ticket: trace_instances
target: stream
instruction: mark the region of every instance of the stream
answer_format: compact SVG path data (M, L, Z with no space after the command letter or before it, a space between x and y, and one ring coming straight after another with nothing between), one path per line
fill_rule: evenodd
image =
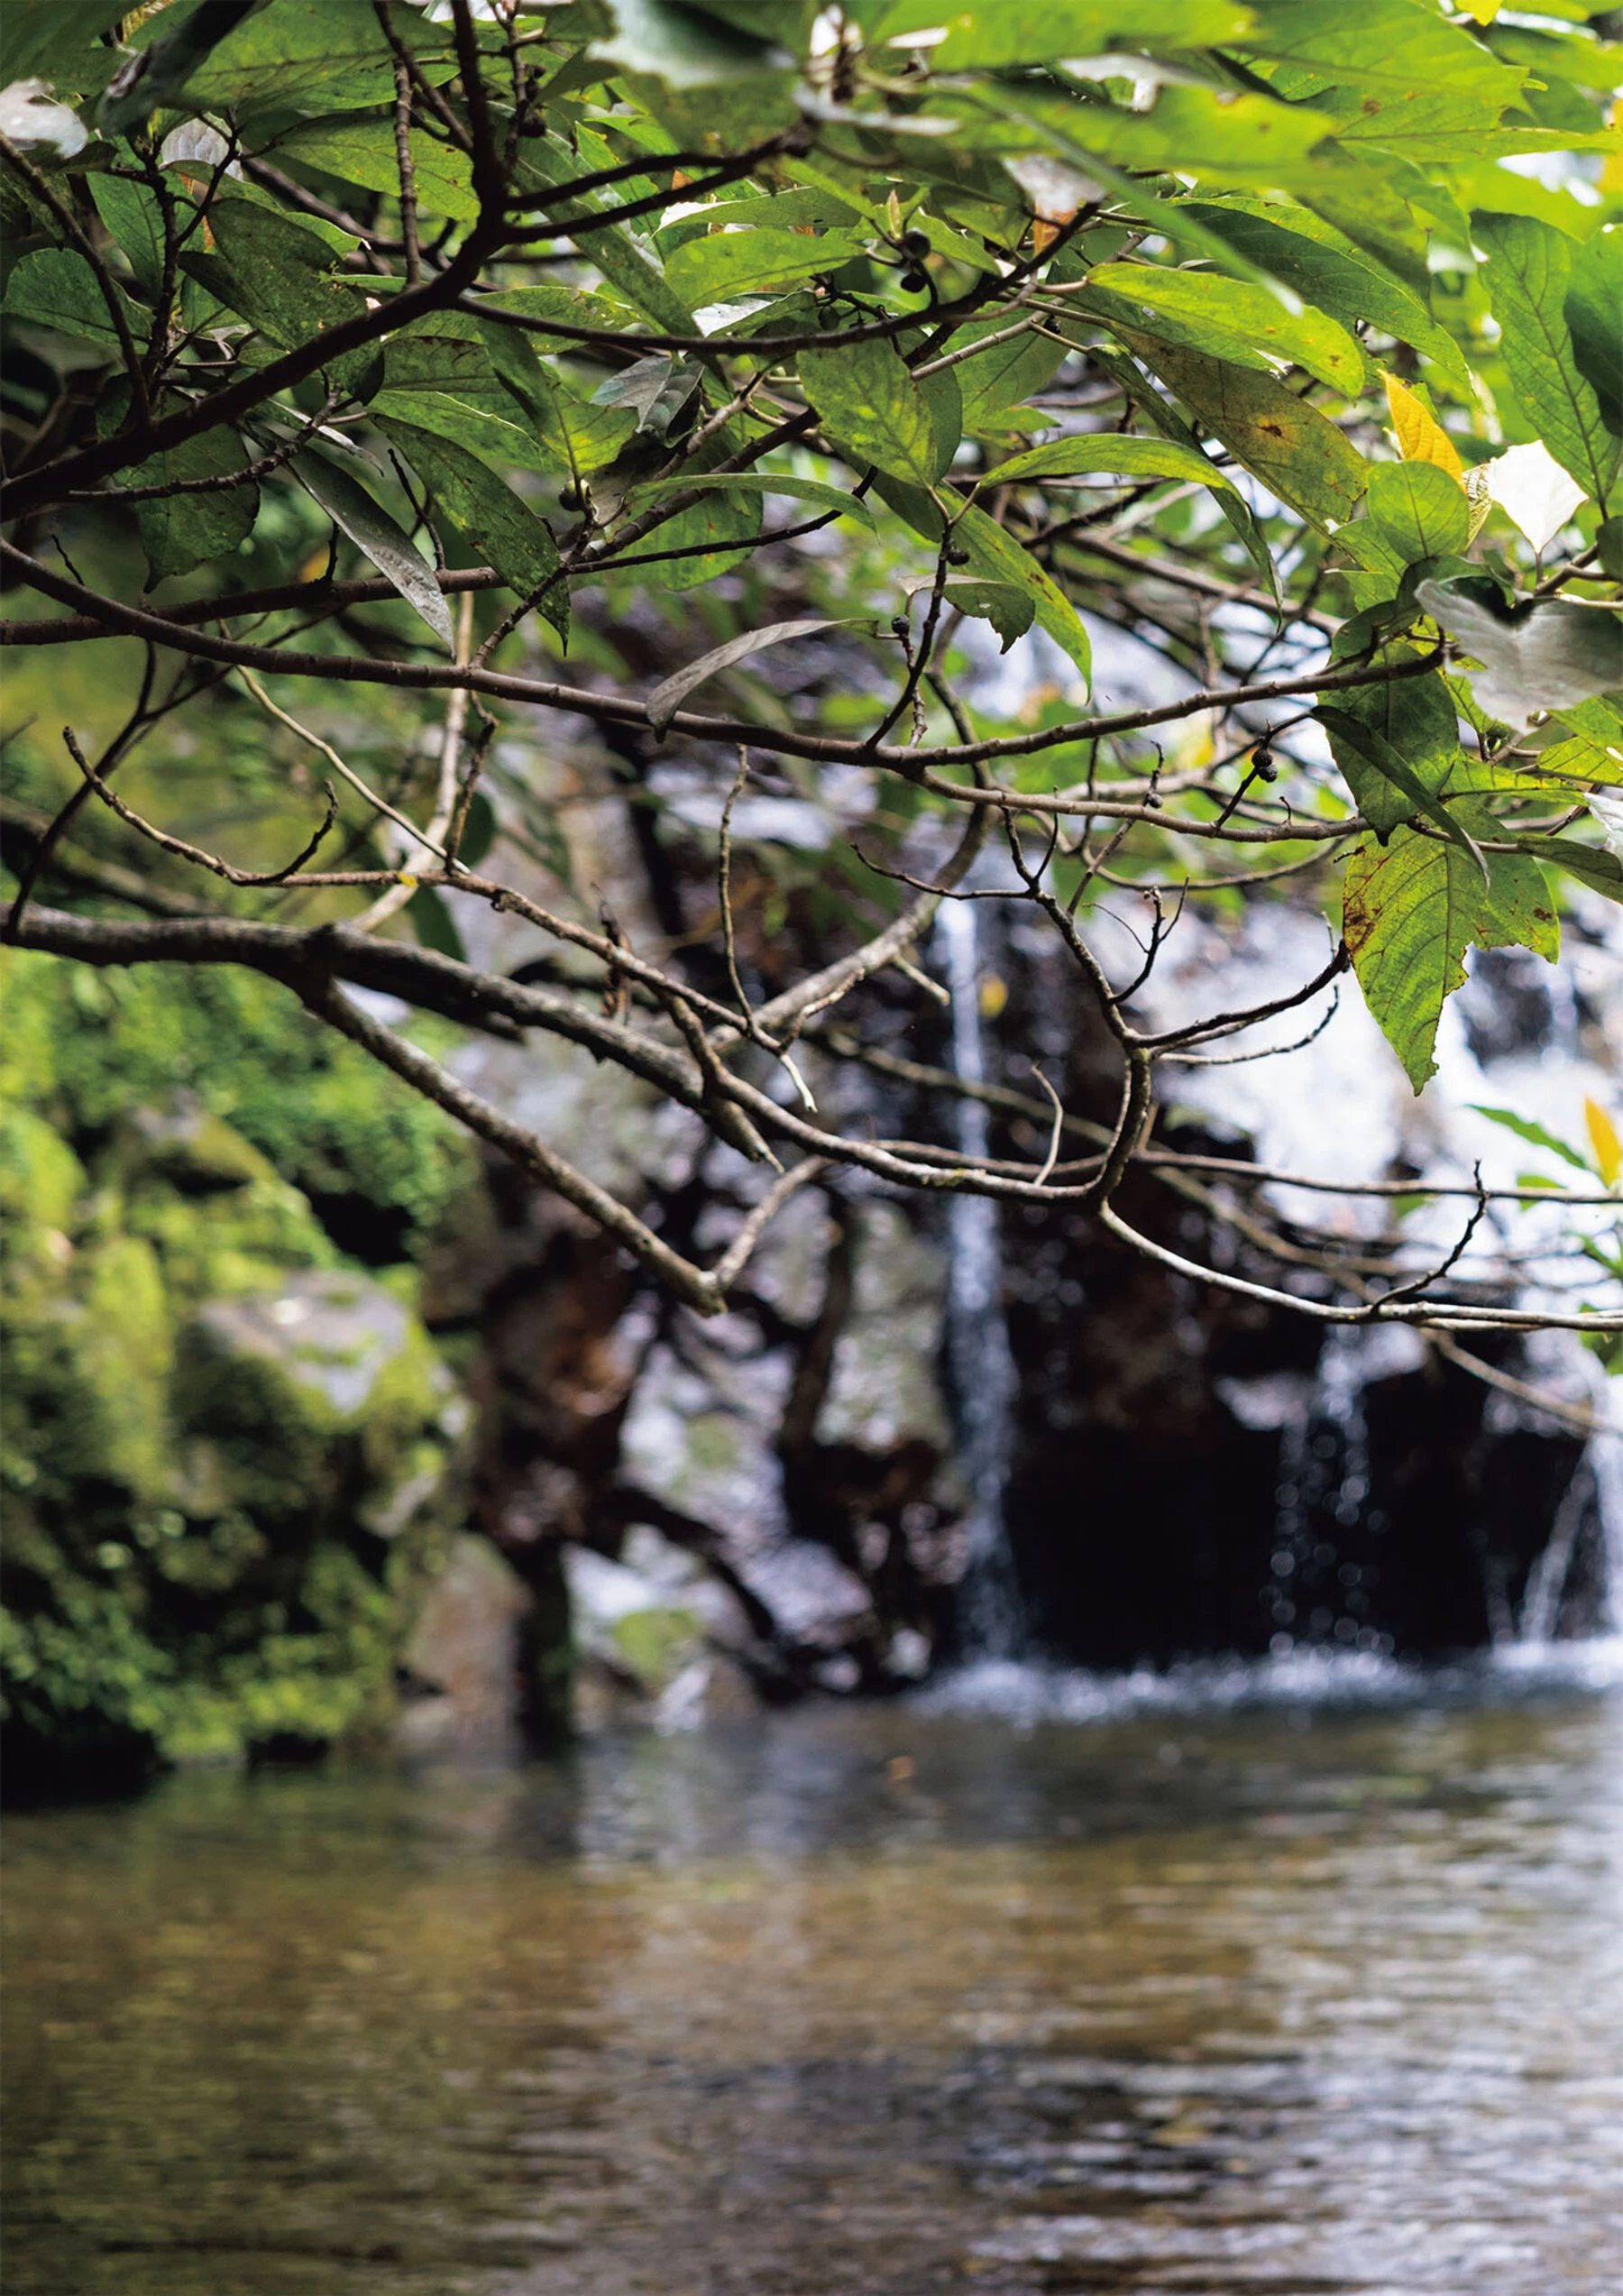
M20 2296L878 2296L1135 2291L1135 2296L1617 2296L1623 2232L1623 1671L1600 1645L1560 1668L1325 1674L1316 1686L1254 1669L1148 1695L1101 1687L1081 1722L919 1704L807 1706L729 1732L597 1740L551 1764L469 1769L181 1775L131 1805L20 1814L7 1826L7 2291Z

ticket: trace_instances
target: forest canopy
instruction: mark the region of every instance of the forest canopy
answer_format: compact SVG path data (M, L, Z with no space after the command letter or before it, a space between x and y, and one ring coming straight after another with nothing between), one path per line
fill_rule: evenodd
M716 1313L792 1194L844 1168L887 1188L1072 1208L1180 1274L1329 1321L1405 1320L1442 1336L1556 1324L1609 1339L1617 1251L1586 1233L1575 1288L1533 1299L1366 1233L1288 1226L1259 1165L1178 1147L1167 1081L1262 1021L1311 1033L1341 992L1362 994L1417 1092L1472 948L1557 956L1563 913L1623 899L1623 135L1621 11L1392 0L179 0L146 9L10 0L3 73L5 643L31 655L8 712L6 941L76 965L250 967L610 1234L693 1309ZM628 1071L764 1174L727 1238L701 1253L460 1077L444 1024L514 1040L538 1031ZM1079 1115L1038 1068L1019 1090L900 1052L875 1002L933 1008L922 945L943 901L1017 903L1076 969L1114 1062L1114 1110ZM573 866L553 803L507 755L516 731L541 749L590 739L618 760L636 834L704 850L702 930L636 933ZM1287 901L1325 914L1324 966L1239 1005L1215 977L1199 1011L1169 1021L1151 991L1182 915ZM1611 1200L1623 1158L1600 1108L1554 1184L1540 1193L1579 1208ZM1193 1256L1147 1233L1121 1201L1141 1181L1172 1189L1233 1246ZM900 1082L940 1112L926 1139L885 1134L848 1078ZM481 960L491 910L526 921L541 954L506 973ZM967 1098L1016 1128L996 1156L955 1120ZM1160 683L1123 707L1114 649L1130 645ZM1037 665L1012 706L995 673L1016 645ZM1454 1190L1466 1238L1490 1206L1481 1183ZM1399 1223L1412 1182L1371 1183Z

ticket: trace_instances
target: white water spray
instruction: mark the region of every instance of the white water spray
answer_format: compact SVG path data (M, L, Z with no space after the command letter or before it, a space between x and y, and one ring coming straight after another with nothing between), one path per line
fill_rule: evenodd
M1011 1658L1024 1644L1024 1625L1006 1529L1004 1505L1011 1464L1013 1414L1018 1382L1002 1303L1003 1259L998 1206L984 1195L957 1194L949 1199L948 1353L958 1416L961 1466L969 1489L968 1556L959 1591L960 1631L966 1654L982 1658ZM979 999L979 935L975 905L948 900L942 905L935 932L940 959L950 996L954 1068L965 1083L985 1084L986 1065ZM989 1144L988 1115L982 1101L966 1097L958 1103L958 1145L968 1157L986 1157Z

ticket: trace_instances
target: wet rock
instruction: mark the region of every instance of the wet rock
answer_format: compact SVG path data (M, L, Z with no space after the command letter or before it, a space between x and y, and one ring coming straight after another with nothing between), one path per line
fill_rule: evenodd
M412 1680L413 1693L404 1700L395 1735L404 1749L417 1753L498 1749L516 1742L520 1715L519 1630L533 1600L514 1570L489 1541L472 1534L460 1534L449 1540L439 1569L428 1582L401 1661Z
M699 1559L642 1525L626 1541L620 1563L575 1545L565 1548L564 1566L576 1660L575 1711L578 1726L589 1730L632 1721L654 1721L666 1727L688 1726L713 1711L748 1710L756 1704L747 1676L732 1654L749 1646L752 1630L738 1602L707 1572Z

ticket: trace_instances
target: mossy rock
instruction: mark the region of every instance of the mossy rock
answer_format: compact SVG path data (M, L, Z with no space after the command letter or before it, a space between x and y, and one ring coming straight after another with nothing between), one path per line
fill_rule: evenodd
M273 984L157 969L109 979L11 952L4 960L9 1019L0 1071L13 1097L0 1128L0 1206L8 1238L1 1303L8 1372L0 1397L0 1470L8 1520L0 1649L13 1789L113 1783L160 1761L246 1759L267 1748L310 1750L388 1729L396 1666L425 1582L457 1513L454 1462L467 1410L415 1313L416 1272L404 1254L471 1169L437 1116L312 1025ZM310 1191L317 1183L360 1201L375 1190L397 1256L382 1276L346 1257Z

